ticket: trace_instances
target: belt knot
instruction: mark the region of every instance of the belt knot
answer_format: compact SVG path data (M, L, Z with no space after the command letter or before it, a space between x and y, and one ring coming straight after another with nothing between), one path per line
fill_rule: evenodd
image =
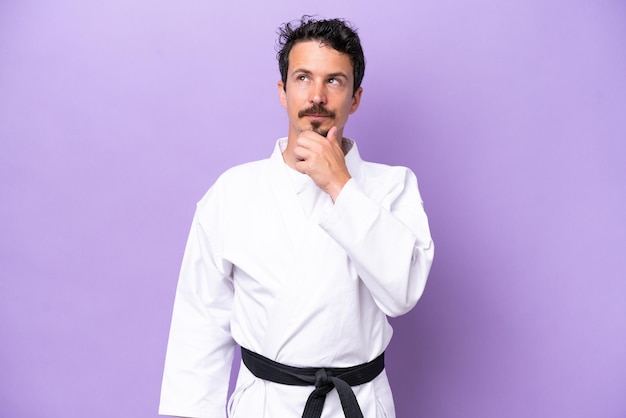
M332 375L323 368L320 369L315 372L315 387L317 388L321 388L328 385L335 386L330 378Z

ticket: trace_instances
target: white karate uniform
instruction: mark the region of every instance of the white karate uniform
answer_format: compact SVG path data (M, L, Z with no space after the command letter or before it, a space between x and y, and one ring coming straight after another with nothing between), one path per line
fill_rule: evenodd
M348 367L371 361L384 351L393 335L386 317L405 314L415 305L423 292L432 261L434 248L415 176L409 169L362 161L355 143L345 157L351 177L334 202L306 176L288 167L281 156L288 140L278 140L271 158L237 166L225 172L198 203L182 264L176 295L161 393L160 414L188 417L225 418L229 373L236 343L280 363L300 367ZM242 364L235 391L228 403L228 416L243 418L281 418L300 417L313 387L288 386L257 379ZM384 371L371 382L353 388L365 417L395 417L392 394ZM322 417L342 418L343 414L337 393L334 389L327 396Z

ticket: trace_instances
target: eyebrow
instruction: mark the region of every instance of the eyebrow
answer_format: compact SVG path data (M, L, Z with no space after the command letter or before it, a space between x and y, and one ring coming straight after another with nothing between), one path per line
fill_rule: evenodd
M341 77L347 79L348 79L348 75L342 72L335 72L337 73L332 73L327 76L331 78L336 78Z
M336 78L341 77L346 79L346 81L349 77L345 73L341 72L335 72L333 73L327 74L326 77L331 78ZM302 68L295 68L291 74L293 75L297 74L301 74L312 75L313 73L309 70Z

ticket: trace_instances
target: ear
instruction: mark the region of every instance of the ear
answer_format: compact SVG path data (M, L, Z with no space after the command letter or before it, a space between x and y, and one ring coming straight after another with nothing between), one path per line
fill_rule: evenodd
M279 99L282 105L286 110L287 107L287 101L286 94L284 86L284 83L280 80L277 84L278 89Z
M359 87L353 96L352 101L352 103L349 114L353 114L357 110L360 104L363 88Z

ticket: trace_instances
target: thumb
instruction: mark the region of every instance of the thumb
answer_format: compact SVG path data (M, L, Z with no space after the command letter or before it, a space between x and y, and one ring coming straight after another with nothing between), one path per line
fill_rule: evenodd
M337 142L337 134L338 128L335 126L333 126L328 132L326 137L327 137L328 140Z

